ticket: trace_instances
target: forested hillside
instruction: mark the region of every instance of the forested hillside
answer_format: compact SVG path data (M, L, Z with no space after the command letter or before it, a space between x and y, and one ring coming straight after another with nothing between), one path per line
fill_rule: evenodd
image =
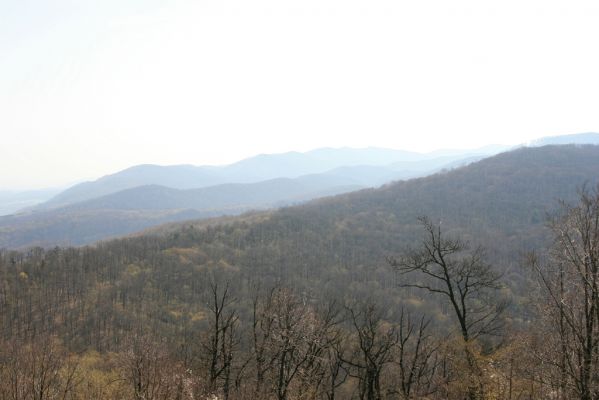
M238 214L251 210L259 210L304 202L316 198L348 192L362 188L349 178L316 175L290 179L277 179L250 184L228 184L199 189L179 190L157 185L141 186L93 199L58 208L0 217L0 247L15 248L23 248L35 246L48 247L59 245L70 245L77 246L91 243L104 239L126 235L153 226L168 222Z
M251 210L261 210L298 204L312 199L344 193L367 187L375 187L395 180L427 175L440 170L466 165L477 160L483 156L465 157L464 152L427 159L425 155L380 149L322 149L308 153L292 153L281 155L264 155L248 159L226 167L160 166L139 166L67 189L48 202L13 215L0 216L0 248L48 247L70 245L77 246L124 235L168 222L238 214ZM348 165L318 173L291 178L280 177L315 170L346 162ZM377 165L398 157L409 159L388 165ZM373 165L352 165L362 159ZM260 180L260 178L278 176L274 179ZM322 158L331 155L331 161ZM239 181L253 183L230 183Z
M558 210L558 198L574 203L583 184L595 187L599 177L599 146L548 146L515 150L444 173L334 197L276 211L211 222L187 222L84 248L31 249L25 252L3 250L0 254L0 327L6 350L2 355L7 371L19 371L9 350L20 348L31 360L45 352L62 361L57 387L72 385L73 398L186 398L187 390L233 398L343 398L377 399L436 398L479 398L484 389L498 398L544 398L551 391L523 371L535 364L515 349L528 343L516 339L536 321L538 309L530 303L539 290L530 285L533 270L524 258L533 249L543 254L551 243L551 232L546 228L547 214ZM454 256L491 266L487 273L502 278L488 287L498 304L506 300L511 304L501 316L504 328L499 338L482 330L463 358L457 335L452 305L427 289L427 279L411 281L392 267L394 259L427 242L426 233L417 217L425 215L446 235L471 244ZM518 379L506 373L520 367ZM476 297L473 309L481 306L482 297ZM86 381L85 390L74 382ZM410 370L417 378L407 381ZM137 364L139 383L133 375ZM65 381L70 372L77 378ZM477 245L487 249L478 254Z

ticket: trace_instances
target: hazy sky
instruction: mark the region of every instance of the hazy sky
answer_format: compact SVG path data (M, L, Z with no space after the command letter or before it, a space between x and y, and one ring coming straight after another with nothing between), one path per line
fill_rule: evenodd
M325 146L380 146L422 151L448 147L470 148L490 143L515 144L540 136L599 130L599 1L458 0L290 0L0 0L0 189L56 185L98 176L139 163L176 164L224 164L254 154L308 149Z

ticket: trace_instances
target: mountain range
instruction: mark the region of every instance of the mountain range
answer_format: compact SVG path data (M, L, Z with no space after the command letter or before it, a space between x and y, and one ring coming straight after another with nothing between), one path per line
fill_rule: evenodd
M485 156L481 154L453 152L426 155L392 150L370 148L366 149L321 149L306 153L292 153L259 156L224 167L167 166L141 165L93 181L79 184L60 193L48 201L13 215L0 217L0 247L18 248L32 246L81 245L112 237L128 234L157 224L194 218L206 218L291 205L318 198L381 185L395 180L411 178L470 163ZM313 171L317 173L296 175Z
M264 154L253 157L225 166L203 166L181 165L169 166L147 165L138 165L116 173L102 177L95 181L81 183L66 190L34 209L54 208L110 194L123 190L146 185L158 185L176 189L194 189L231 183L254 183L279 178L297 178L301 176L321 174L334 175L343 174L343 169L351 166L354 179L353 184L368 186L374 186L390 180L421 175L466 158L482 157L504 149L504 147L490 147L477 150L465 151L448 151L424 154L391 149L373 148L356 149L348 148L323 148L304 153L292 152L277 154Z
M506 146L490 146L473 151L447 150L425 154L377 148L356 149L346 148L337 149L325 148L303 153L296 152L257 156L226 166L214 167L139 165L91 182L81 183L59 193L47 201L16 214L0 217L0 247L19 248L31 246L82 245L105 239L124 235L168 222L239 214L244 212L293 205L314 199L378 186L394 181L425 176L443 170L450 170L476 162L494 153L507 150ZM582 134L543 138L530 143L531 147L555 143L599 143L599 134Z
M3 326L17 331L21 318L29 317L29 328L53 333L78 349L94 348L105 351L140 325L176 344L192 329L205 322L206 300L211 279L230 282L244 326L251 326L252 292L257 286L266 287L279 283L292 288L304 298L315 298L323 304L327 296L342 299L370 299L386 309L397 310L400 306L416 313L424 312L442 326L450 314L447 303L423 291L397 288L402 279L387 264L386 257L400 254L410 245L420 245L424 233L416 218L425 214L441 226L446 235L460 238L472 246L486 248L485 258L502 277L502 293L513 301L510 311L510 325L525 326L530 319L531 286L523 260L526 253L533 250L545 255L551 237L546 227L547 217L559 207L558 199L574 202L581 185L595 186L599 179L599 145L563 145L518 149L483 159L465 166L423 177L321 199L299 205L234 217L193 220L162 225L132 236L97 243L93 246L1 252L4 268L4 290L15 300L4 303ZM94 224L110 223L100 215L85 224L92 232Z

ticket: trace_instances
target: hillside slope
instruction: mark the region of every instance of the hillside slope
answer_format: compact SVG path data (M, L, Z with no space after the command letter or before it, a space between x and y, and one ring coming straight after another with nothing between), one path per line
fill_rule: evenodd
M156 185L142 186L59 208L0 217L0 247L19 248L32 246L81 245L112 237L124 235L167 222L196 218L206 218L227 215L235 215L253 209L264 209L300 203L316 198L343 193L363 188L349 177L321 175L315 175L292 179L277 179L250 184L228 184L199 189L179 190Z
M208 210L226 210L232 208L264 208L304 201L328 195L343 193L363 188L351 179L345 179L334 177L316 175L292 179L282 178L249 184L225 184L199 189L179 190L156 185L141 186L65 207L64 210L102 209L142 210L183 209Z
M488 260L503 276L503 293L513 301L510 313L513 324L525 324L531 291L522 262L523 251L542 250L548 238L544 225L545 213L555 209L557 198L575 199L577 187L585 183L596 184L599 177L599 146L550 146L538 148L526 148L499 155L449 172L315 201L304 205L223 220L177 223L131 237L118 239L81 248L34 249L26 252L0 251L0 272L3 294L12 301L2 303L0 327L6 336L30 329L58 334L72 348L79 351L92 348L109 351L122 342L129 332L140 326L175 345L184 341L189 333L201 331L209 284L213 280L228 281L243 325L251 317L252 293L277 282L292 288L304 298L320 304L327 298L373 300L386 309L397 310L400 306L429 315L442 325L451 311L437 298L417 290L397 288L400 278L386 265L385 257L401 252L407 245L419 243L422 232L416 221L417 215L426 214L440 222L447 235L458 235L476 245L486 245Z
M458 234L476 245L485 245L491 259L510 281L513 272L516 286L522 282L519 277L523 252L546 245L546 215L558 207L558 199L571 200L577 197L576 190L584 184L595 185L599 179L599 146L548 146L539 148L523 148L486 159L462 168L422 178L391 184L378 189L370 189L315 201L305 205L283 209L270 215L267 220L251 225L241 223L223 227L208 234L201 230L190 229L191 223L185 223L185 228L168 227L172 238L164 243L168 247L195 247L209 254L208 248L218 245L222 260L262 276L296 277L299 273L309 281L309 285L350 285L349 278L371 279L384 267L386 256L402 250L406 245L417 243L420 233L417 217L423 214L440 221L450 234ZM385 281L394 279L385 272Z

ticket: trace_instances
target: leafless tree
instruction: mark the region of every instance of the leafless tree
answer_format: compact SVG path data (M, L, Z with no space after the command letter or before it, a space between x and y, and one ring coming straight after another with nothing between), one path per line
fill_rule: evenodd
M254 383L253 398L274 398L282 400L299 396L303 399L317 398L324 389L328 376L330 350L339 340L339 333L336 329L338 322L338 309L332 301L321 307L311 304L309 299L297 295L290 289L277 286L269 290L255 295L253 303L252 344L252 362L249 369L254 371Z
M579 203L573 206L563 202L561 212L550 221L550 227L554 235L554 246L548 257L531 257L531 262L538 274L540 283L548 299L544 309L544 316L552 334L547 340L553 340L557 351L542 354L543 358L558 371L558 385L560 398L571 398L575 396L583 400L587 400L599 398L599 186L592 191L584 187L579 191Z
M324 385L324 397L328 400L335 400L336 398L338 389L346 382L349 376L347 364L343 360L348 357L346 354L350 339L348 335L338 332L335 337L331 342L325 354L326 375L325 376L326 381Z
M399 340L398 333L396 327L383 321L380 311L372 302L356 306L348 306L347 311L355 336L355 347L352 354L344 361L350 368L350 375L358 379L359 383L359 400L379 400L383 398L383 391L381 385L381 377L384 369L392 360L393 351Z
M119 362L122 379L130 384L132 391L133 398L137 400L164 400L173 398L177 390L176 384L173 380L173 372L169 365L169 357L165 348L165 344L155 340L150 335L138 333L139 334L132 334L127 340L124 351L119 354Z
M291 386L296 382L300 388L306 388L305 383L309 383L312 391L323 382L310 379L319 374L315 371L322 367L321 361L328 349L331 332L336 323L335 314L333 309L324 314L320 314L303 299L296 295L288 289L280 289L275 292L274 301L274 321L273 350L277 356L274 360L274 377L275 395L278 400L285 400L289 398Z
M470 248L468 244L457 238L445 237L439 224L435 224L427 217L418 218L425 230L425 237L418 249L409 249L399 258L389 257L388 262L400 275L400 286L421 289L444 297L450 304L456 318L465 347L467 362L474 380L481 373L476 363L476 358L471 348L472 342L482 336L499 334L501 326L501 317L506 307L505 303L497 299L496 292L501 288L500 277L485 260L485 252L482 247ZM482 397L482 388L470 387L468 398L475 399Z
M260 398L264 396L265 382L269 373L273 367L277 354L271 350L274 345L275 324L274 297L279 288L273 288L263 295L259 292L255 294L253 301L252 330L252 351L254 363L255 379L254 391L253 392L255 398Z
M238 317L236 311L232 309L232 305L235 301L232 296L230 291L230 287L228 282L221 288L219 284L215 281L211 281L210 286L210 299L208 305L210 315L208 335L202 346L204 353L208 358L208 386L207 390L209 394L213 394L222 393L224 399L227 400L230 394L232 381L233 358L238 345L238 339L236 329L238 322Z
M69 362L69 358L55 337L47 336L41 336L29 341L14 340L2 344L4 348L0 355L0 398L18 400L43 400L66 399L73 395L81 380L77 363Z
M436 390L434 381L438 364L438 352L439 344L433 340L428 332L430 321L423 316L415 323L410 314L402 309L399 320L398 329L399 340L393 362L397 366L399 386L398 391L402 399L406 400L425 397L433 394Z

